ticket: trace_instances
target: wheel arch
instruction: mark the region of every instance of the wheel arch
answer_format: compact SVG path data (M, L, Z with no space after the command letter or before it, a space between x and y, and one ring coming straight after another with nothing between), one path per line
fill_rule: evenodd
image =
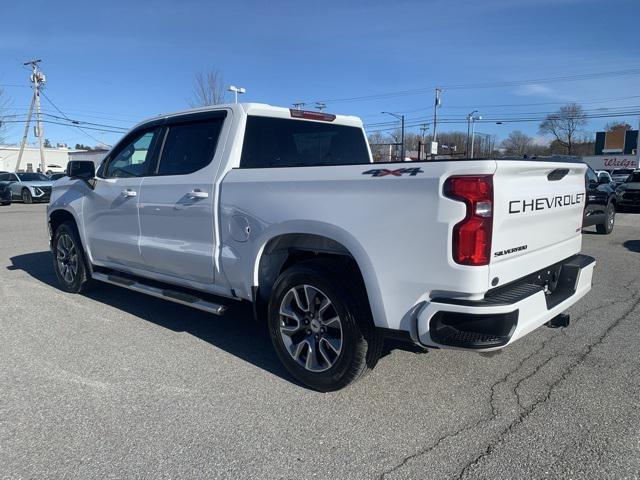
M72 221L75 225L79 231L79 226L77 221L74 215L70 211L63 209L57 209L49 212L49 223L52 235L53 235L58 227L63 223L67 221Z
M280 273L289 266L308 259L326 257L344 259L345 263L362 282L368 298L368 302L376 325L381 326L386 325L386 321L379 286L372 263L360 243L347 232L331 227L329 232L316 226L312 228L298 228L294 230L274 232L270 235L264 237L255 259L252 281L252 293L256 315L259 319L264 312L273 286Z

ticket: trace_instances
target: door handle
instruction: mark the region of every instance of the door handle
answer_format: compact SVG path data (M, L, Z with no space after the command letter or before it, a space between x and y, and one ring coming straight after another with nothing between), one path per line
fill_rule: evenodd
M202 191L198 189L194 189L194 190L188 193L189 197L192 198L197 199L201 199L208 198L209 195L208 192Z
M121 196L126 197L133 197L137 196L137 192L133 190L129 189L126 189L121 191Z

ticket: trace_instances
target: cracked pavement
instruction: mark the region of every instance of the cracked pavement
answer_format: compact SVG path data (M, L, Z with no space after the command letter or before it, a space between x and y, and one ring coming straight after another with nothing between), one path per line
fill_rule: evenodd
M619 214L613 235L584 234L583 251L598 259L592 292L570 310L573 324L566 330L539 329L494 357L486 357L467 352L390 350L371 374L352 387L333 394L318 394L293 383L279 364L264 332L251 321L250 309L235 307L230 315L221 318L103 284L85 296L71 296L57 290L48 252L43 205L13 205L0 210L0 478L292 478L437 479L640 478L640 357L638 353L640 309L640 214Z

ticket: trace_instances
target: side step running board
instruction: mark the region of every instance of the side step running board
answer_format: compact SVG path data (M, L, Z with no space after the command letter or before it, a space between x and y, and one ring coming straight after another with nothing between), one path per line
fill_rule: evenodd
M194 295L173 290L160 288L149 285L127 278L111 274L107 274L99 272L93 272L92 277L93 279L152 296L195 308L204 311L217 315L223 315L226 309L226 306L206 301Z

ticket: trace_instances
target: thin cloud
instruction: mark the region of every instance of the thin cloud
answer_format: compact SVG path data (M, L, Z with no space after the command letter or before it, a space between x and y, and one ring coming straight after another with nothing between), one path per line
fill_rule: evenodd
M554 89L546 85L536 84L529 84L518 87L516 90L515 88L514 94L520 96L533 96L551 99L562 100L570 100L569 98L562 94L558 92Z

